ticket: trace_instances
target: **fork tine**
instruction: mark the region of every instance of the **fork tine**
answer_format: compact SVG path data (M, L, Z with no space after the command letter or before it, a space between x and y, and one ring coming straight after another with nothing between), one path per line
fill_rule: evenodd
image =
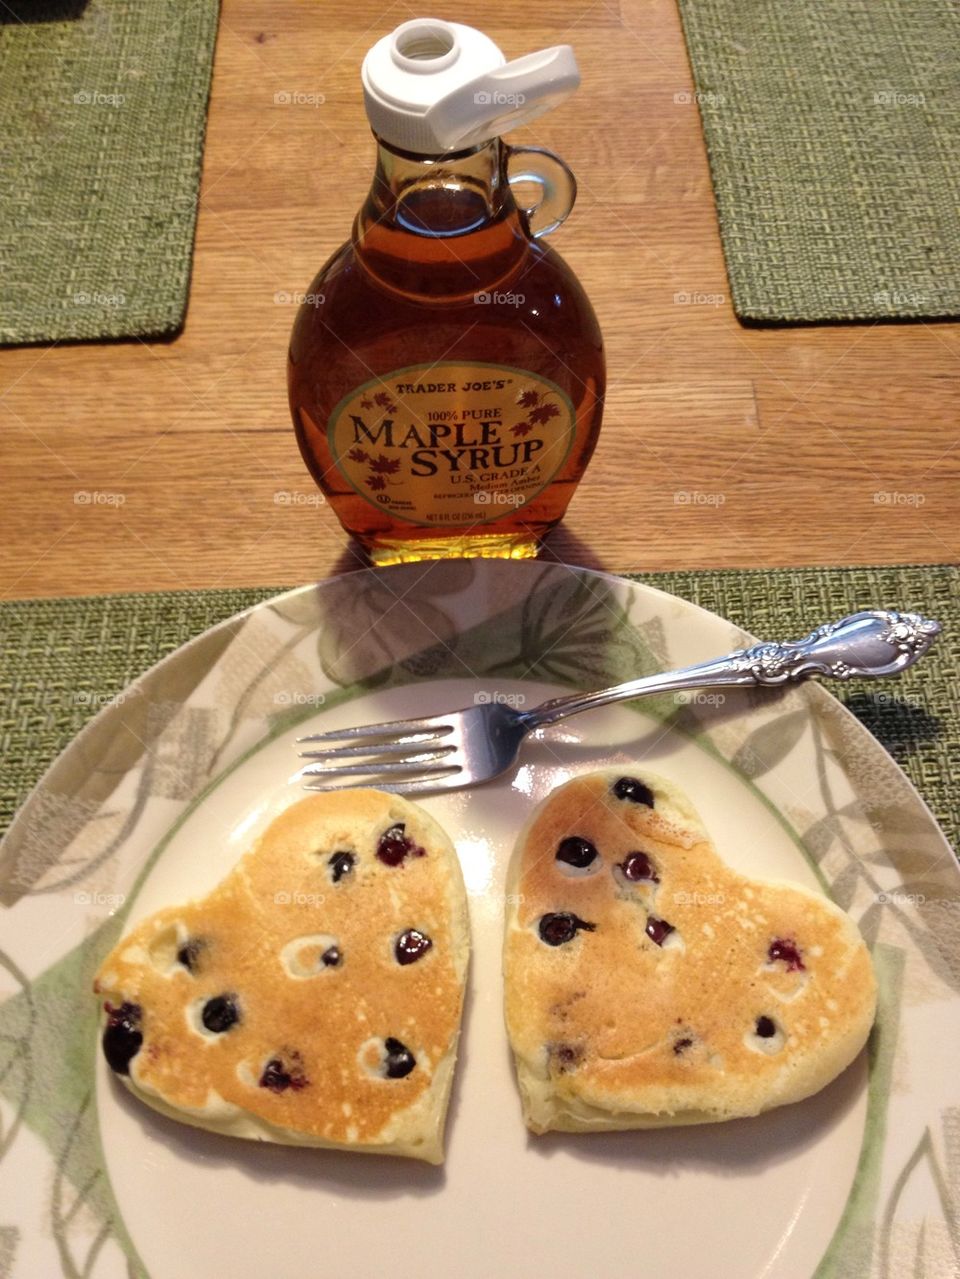
M382 776L380 775L409 774L418 775L429 772L443 775L462 772L461 765L447 765L431 762L435 757L427 756L396 762L375 762L343 764L328 768L315 765L301 770L301 776L318 777L336 777L352 775Z
M306 735L296 739L298 743L373 738L384 738L397 741L402 738L444 736L453 731L453 725L434 719L404 720L371 725L366 725Z
M408 740L400 742L389 742L378 744L332 746L324 750L300 751L300 758L322 760L364 756L371 757L391 756L408 754L412 751L421 751L428 748L436 758L455 752L456 748L453 744L432 746L428 741Z

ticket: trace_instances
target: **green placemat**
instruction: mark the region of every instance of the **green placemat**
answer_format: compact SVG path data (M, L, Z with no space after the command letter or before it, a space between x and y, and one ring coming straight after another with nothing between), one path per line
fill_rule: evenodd
M960 315L960 150L957 143L960 120L960 11L955 0L819 0L814 4L780 0L679 0L711 165L734 309L741 319L763 322L800 322L899 317L943 317Z
M943 622L946 630L925 662L896 682L855 681L830 685L902 765L928 802L955 848L960 844L960 816L951 780L960 740L960 569L948 566L884 567L664 572L630 576L698 603L765 639L799 638L813 624L861 607L882 605L918 610ZM152 664L204 629L285 588L278 587L17 601L0 603L0 749L4 763L0 797L0 829L5 829L15 811L46 767L99 707Z
M0 151L4 181L0 185L0 343L164 335L179 329L186 311L206 111L218 16L218 0L5 0L0 6Z

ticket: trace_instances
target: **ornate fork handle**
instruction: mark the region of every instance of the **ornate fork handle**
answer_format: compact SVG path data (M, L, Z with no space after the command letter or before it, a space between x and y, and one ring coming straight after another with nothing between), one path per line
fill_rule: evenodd
M695 688L734 686L779 685L803 680L815 675L847 679L854 677L874 678L897 675L920 659L928 650L942 628L940 623L916 613L887 610L864 610L818 627L798 641L759 643L717 659L683 669L649 676L598 692L554 699L532 709L524 717L530 729L551 723L584 710L649 694Z
M837 622L823 624L801 640L778 643L760 643L730 655L730 660L751 673L758 684L771 685L800 680L814 674L846 679L853 677L881 677L900 673L924 655L942 629L940 623L917 614L882 610L870 610L851 614Z

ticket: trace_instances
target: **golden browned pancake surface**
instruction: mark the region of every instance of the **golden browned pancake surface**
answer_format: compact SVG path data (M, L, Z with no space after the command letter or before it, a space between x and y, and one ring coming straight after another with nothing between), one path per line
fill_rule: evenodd
M160 911L140 924L104 961L95 984L105 1003L105 1050L130 1088L152 1105L198 1126L264 1139L408 1154L435 1162L442 1158L442 1125L453 1072L468 954L465 893L455 850L439 826L418 806L378 791L351 790L310 796L284 812L220 885L202 900ZM131 1031L142 1034L142 1042L123 1072Z
M603 770L560 786L538 809L518 843L511 868L505 948L506 1014L528 1125L536 1131L641 1127L749 1116L817 1091L844 1069L863 1046L875 1013L875 980L868 952L853 921L826 898L795 885L749 880L721 862L689 801L674 784L644 771ZM616 785L625 776L642 787L619 787L641 800L617 797Z

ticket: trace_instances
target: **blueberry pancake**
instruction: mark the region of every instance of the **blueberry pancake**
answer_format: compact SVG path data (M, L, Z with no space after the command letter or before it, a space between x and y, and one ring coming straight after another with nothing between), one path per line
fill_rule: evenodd
M103 1001L103 1049L109 1065L135 1095L170 1117L217 1132L275 1142L404 1155L439 1164L443 1158L443 1125L453 1076L469 949L466 900L459 862L449 838L423 809L396 796L360 789L312 795L284 812L207 898L155 913L134 929L105 959L94 984Z
M810 1096L835 1078L863 1048L875 1016L876 986L871 960L855 923L824 896L790 883L746 879L721 861L689 800L674 784L648 773L605 770L576 778L555 790L533 815L518 842L510 869L505 945L506 1022L515 1058L526 1123L535 1132L622 1129L717 1121L748 1116Z

